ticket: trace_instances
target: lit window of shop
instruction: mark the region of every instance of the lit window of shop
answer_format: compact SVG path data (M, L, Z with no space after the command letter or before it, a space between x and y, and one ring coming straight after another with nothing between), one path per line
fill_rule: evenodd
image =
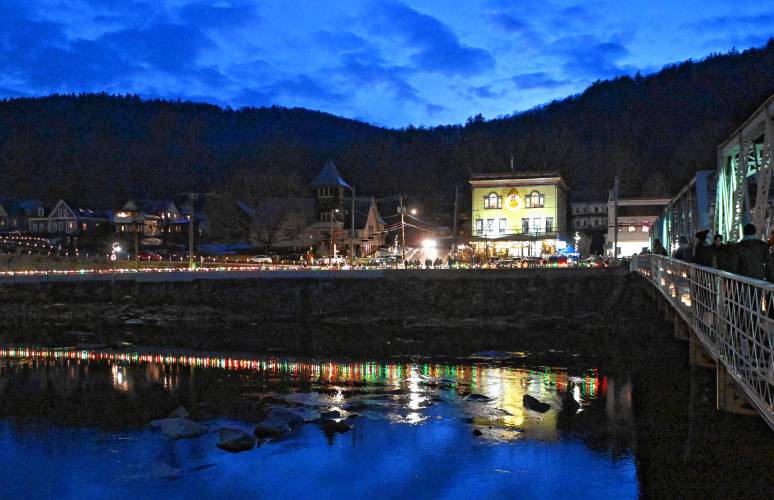
M525 201L525 206L528 208L540 208L544 207L544 195L539 193L538 191L533 191L528 195L526 196Z
M631 223L628 227L628 232L635 232L635 226L632 224Z
M533 231L537 233L541 233L542 231L542 222L543 222L541 218L534 218L532 222L533 222Z
M502 196L497 195L497 193L493 192L484 198L484 209L502 209Z

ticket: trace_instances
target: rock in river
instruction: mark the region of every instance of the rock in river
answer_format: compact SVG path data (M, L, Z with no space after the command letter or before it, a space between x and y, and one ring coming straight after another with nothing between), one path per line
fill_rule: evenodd
M347 423L343 421L336 421L330 420L328 421L324 421L321 425L322 429L328 437L332 437L335 433L344 433L352 429L352 426Z
M525 394L523 397L523 404L527 409L541 413L544 413L551 409L551 405L544 403L533 397Z
M217 444L217 447L230 452L238 452L251 450L255 444L255 438L242 430L230 428L222 428L218 430L219 440Z
M472 393L467 395L464 399L467 401L471 401L484 402L492 400L488 396L480 394L474 393Z
M168 416L170 418L185 418L189 416L189 412L182 406L179 406L179 407L172 411Z
M341 418L341 413L337 410L330 410L332 411L327 411L321 412L320 417L324 420L330 420L337 419Z
M265 419L258 424L254 431L255 436L259 438L278 438L290 433L292 429L304 423L304 418L298 414L288 409L279 407L275 407L270 409Z
M167 418L152 421L151 425L160 429L164 434L173 439L195 438L205 434L209 431L205 426L185 418Z

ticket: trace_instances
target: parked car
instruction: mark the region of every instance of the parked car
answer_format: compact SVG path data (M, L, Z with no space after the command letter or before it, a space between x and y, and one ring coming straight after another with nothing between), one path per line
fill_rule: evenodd
M156 262L158 261L162 261L163 258L160 254L148 251L142 251L137 254L138 260L143 261L152 261Z
M327 257L321 258L316 261L317 264L325 266L332 265L340 266L346 264L346 259L341 256L336 256L334 257Z
M272 258L270 256L266 255L258 255L251 257L248 261L249 263L266 264L272 264L273 262Z

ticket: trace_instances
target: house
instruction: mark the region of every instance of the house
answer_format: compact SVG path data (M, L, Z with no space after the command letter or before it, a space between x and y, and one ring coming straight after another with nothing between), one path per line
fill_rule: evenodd
M113 219L112 213L100 210L72 207L63 200L59 200L47 216L29 217L30 232L36 234L74 236L105 234L112 231Z
M144 237L157 237L164 233L182 231L182 225L178 223L187 220L171 200L130 199L115 215L116 231L120 233L132 233L137 232Z
M346 247L353 246L355 256L364 257L372 254L385 244L386 238L385 222L380 216L375 197L356 197L354 201L354 217L355 231L354 238L351 230L352 226L352 203L346 212L343 228L342 246Z
M0 232L17 231L26 232L30 231L29 219L33 217L45 217L46 210L40 200L28 199L17 200L13 199L0 199Z
M344 180L332 159L328 159L319 173L312 182L311 186L314 194L314 213L315 221L304 229L304 239L312 246L316 248L318 256L327 256L339 252L343 248L340 241L345 235L344 230L344 222L347 215L345 195L346 190L353 191L352 187Z
M471 214L472 226L470 242L475 254L483 256L537 257L556 253L558 240L566 242L566 213L568 189L559 172L534 172L525 171L512 173L477 174L469 180L472 193Z

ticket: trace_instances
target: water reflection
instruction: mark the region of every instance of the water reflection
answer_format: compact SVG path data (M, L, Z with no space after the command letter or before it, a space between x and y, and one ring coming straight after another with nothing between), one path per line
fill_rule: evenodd
M441 496L502 496L515 491L562 493L556 486L569 477L586 489L618 497L636 495L637 488L631 449L631 386L625 378L611 377L594 368L572 374L560 368L525 369L490 363L467 364L306 361L291 359L152 351L80 350L0 347L0 416L48 421L43 431L7 428L0 420L0 446L14 451L0 468L0 479L11 476L13 468L31 466L40 472L51 466L49 454L27 456L18 451L38 442L60 442L62 449L56 448L64 469L74 459L68 453L95 458L86 464L117 489L132 485L147 493L159 491L159 470L187 476L188 493L214 492L222 477L239 478L235 495L264 490L270 484L277 494L293 496L323 488L328 492L359 496L383 483L394 485L394 494ZM214 446L212 434L194 441L198 444L172 443L146 427L149 420L161 417L180 404L189 409L195 418L214 430L224 423L250 430L262 408L281 404L311 414L334 410L355 421L353 431L329 440L312 425L281 442L266 444L247 454L248 458L226 456ZM551 405L551 410L543 414L525 409L522 399L526 393ZM70 429L94 425L111 431L79 431L83 443L74 444ZM346 470L356 479L348 483L330 482ZM568 410L568 398L578 403L578 409ZM51 423L70 426L58 431ZM152 458L147 450L161 450ZM45 475L33 479L46 484Z

